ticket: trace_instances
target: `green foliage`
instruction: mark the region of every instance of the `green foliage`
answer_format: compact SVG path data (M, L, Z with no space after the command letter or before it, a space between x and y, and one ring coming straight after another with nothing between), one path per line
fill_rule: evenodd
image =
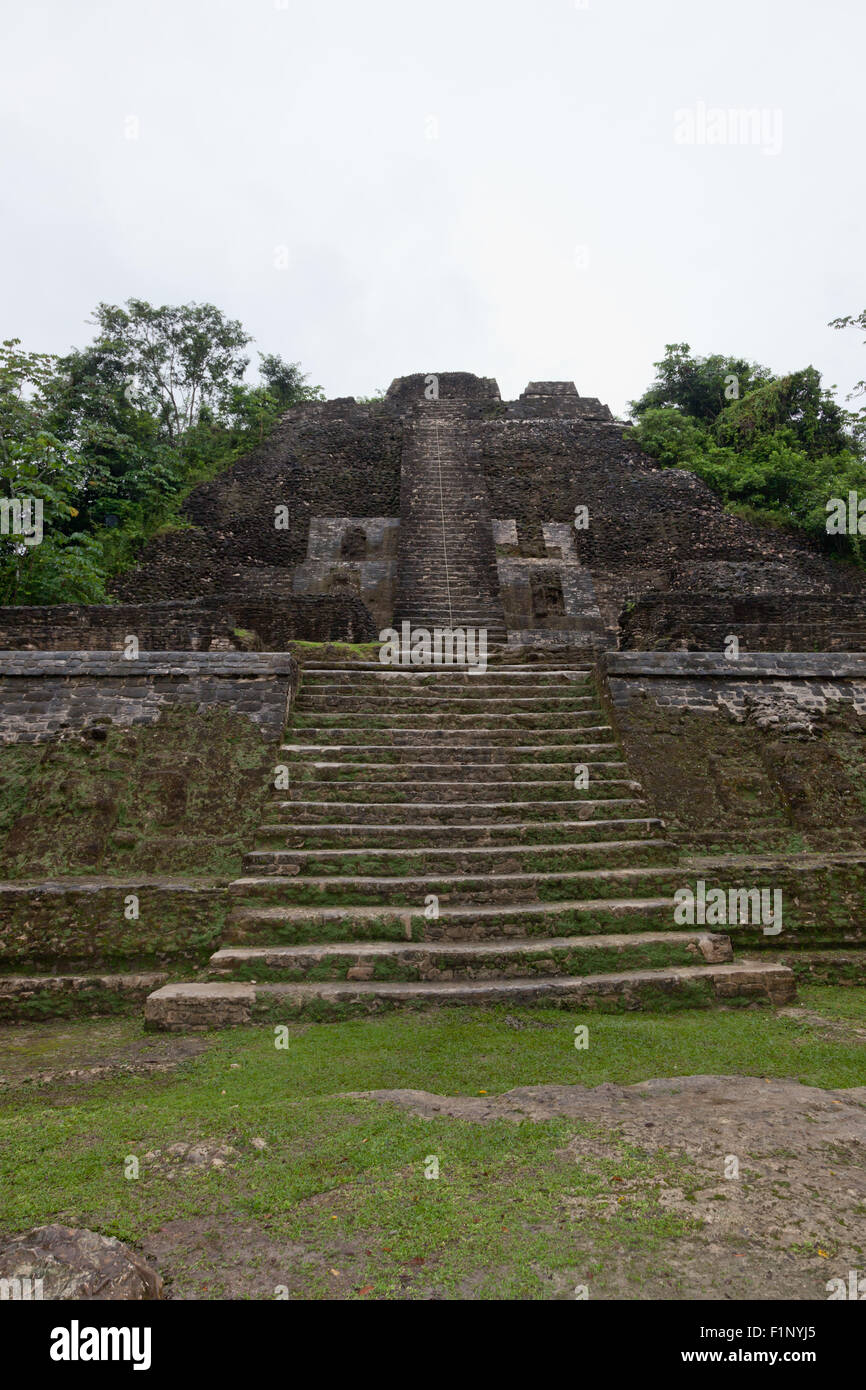
M641 417L648 409L674 406L684 414L699 420L712 422L730 399L734 380L741 395L747 393L763 382L772 379L769 370L742 359L715 355L705 358L692 358L689 344L666 344L665 358L655 364L657 371L656 380L638 401L630 403L632 413Z
M233 384L241 380L249 360L241 352L251 340L239 322L227 319L213 304L154 307L142 300L130 299L124 307L99 303L93 319L99 330L97 348L116 353L129 375L128 393L149 414L159 420L170 441L178 439L193 425L202 406L219 413Z
M305 400L322 398L322 390L320 386L306 387L306 378L301 369L300 363L287 363L277 354L259 354L259 362L260 374L269 394L275 399L280 410L284 410Z
M861 561L865 558L861 536L826 534L827 501L866 487L861 430L855 417L838 405L822 386L819 372L812 367L777 378L765 368L729 357L692 358L688 344L668 345L653 385L630 407L638 422L628 433L643 450L664 466L685 468L695 473L733 509L753 520L796 528L818 540L827 551Z
M86 460L55 430L45 403L56 371L56 359L48 354L21 352L18 339L0 345L0 499L28 500L28 521L23 532L16 530L12 510L7 511L0 541L0 602L57 601L62 597L92 602L103 596L103 577L94 540L79 530L77 500L89 481Z
M94 321L98 331L94 342L61 357L21 351L18 339L0 345L0 499L39 499L43 508L43 540L29 544L9 526L0 537L0 603L106 602L108 579L134 563L144 542L163 526L183 524L180 509L191 488L220 472L264 438L287 408L304 400L321 398L321 387L309 386L299 364L286 362L278 354L259 354L261 382L252 386L242 379L249 360L242 351L251 340L238 322L227 319L214 305L153 306L133 298L124 306L98 305Z
M810 458L845 450L850 441L845 431L848 414L834 402L829 392L821 388L820 373L811 366L799 372L766 382L727 404L714 419L714 433L719 442L745 452L756 440L785 432L796 446Z

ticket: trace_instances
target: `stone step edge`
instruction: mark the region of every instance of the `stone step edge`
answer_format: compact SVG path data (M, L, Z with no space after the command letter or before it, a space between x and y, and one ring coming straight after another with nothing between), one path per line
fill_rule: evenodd
M0 880L0 896L25 897L32 893L50 896L73 893L89 894L105 891L127 892L152 890L193 895L224 891L237 881L218 875L196 879L127 874L123 875L86 875ZM866 850L830 850L799 851L780 854L762 851L744 854L715 856L686 854L673 870L683 875L686 881L724 870L736 872L770 870L807 872L837 867L866 864ZM362 904L350 909L343 907L317 907L300 904L275 911L319 914L352 912L358 915L384 913L398 917L407 910L385 903L382 908ZM609 908L622 900L602 899L594 902L569 902L557 900L550 905L551 910L558 911L574 908L582 910L600 910ZM440 906L440 917L457 912L470 914L507 913L510 905L478 905L461 908ZM317 821L302 828L314 830L322 827ZM643 906L648 900L639 898L629 906ZM547 904L534 904L533 911L547 910ZM517 904L514 911L527 912L527 904ZM656 904L669 905L673 898L656 900ZM653 865L646 872L657 873L658 869ZM423 909L418 909L413 915L423 916Z
M382 776L363 778L304 778L301 785L306 789L316 789L322 787L341 789L345 788L374 786L383 788L411 786L411 779L396 779ZM491 787L498 788L515 786L515 779L505 777L493 779L424 778L424 787L465 787L467 780L475 787ZM563 777L549 779L543 778L533 779L533 785L540 787L561 787L563 782L570 780L574 777L567 764L563 764ZM641 790L641 783L632 777L598 779L608 786L625 786L633 790ZM516 783L518 787L524 784L518 779Z
M654 912L673 908L674 900L672 896L667 897L575 900L514 904L440 905L438 921L446 923L488 918L515 917L551 917L570 911L584 913L607 913L614 916L634 912ZM235 907L230 914L229 921L341 921L346 917L398 922L408 929L416 922L425 923L424 907L410 908L386 904L379 905L337 906L291 905L285 906Z
M555 732L560 733L610 731L611 726L607 724L586 724L538 726L517 723L511 724L506 717L500 727L464 727L448 724L438 731L455 733L466 732L500 734L506 731L537 733ZM293 724L293 731L297 733L329 730L350 732L365 728L363 724L357 725L349 723L337 724ZM425 734L438 730L419 724L417 727L383 724L370 727L370 733L380 732ZM411 717L417 720L432 719L451 719L445 715L418 713ZM487 716L483 713L473 714L469 713L461 717L465 719L481 719ZM391 716L379 715L378 719L403 718L403 713ZM534 717L530 711L521 717L529 719ZM358 712L358 718L365 718L364 712ZM551 712L549 718L556 718L556 712ZM346 715L334 718L350 718Z
M540 767L560 769L568 765L564 761L542 764L534 760L526 760L522 763L510 762L488 762L472 763L459 759L452 759L455 765L467 769L480 769L491 771L500 768L529 767ZM306 759L300 760L300 765L314 768L361 769L370 770L370 764L366 762L332 761ZM411 762L401 760L399 766L406 768L417 768L421 770L429 768L439 769L449 765L444 759ZM624 759L614 761L608 760L587 761L586 766L590 768L597 767L607 768L611 767L627 769L628 765Z
M380 824L361 822L329 823L316 821L266 824L258 826L257 835L274 835L321 832L354 834L367 830L374 832L390 832L396 835L405 834L409 831L460 833L497 833L510 830L535 830L558 829L572 831L592 827L640 826L664 828L664 822L660 817L647 816L643 817L624 817L600 820L488 822L467 824L461 823L415 822L411 825L388 823ZM298 803L287 803L293 806Z
M292 708L300 712L304 711L306 701L311 699L329 703L351 700L363 701L373 710L380 704L408 703L411 707L416 704L431 704L455 706L455 712L472 702L513 707L515 700L536 704L548 704L553 700L566 705L601 706L592 694L575 694L571 692L543 695L520 695L513 692L506 695L491 695L453 696L417 693L396 695L392 694L353 693L344 691L318 693L312 690L302 689Z
M476 942L420 941L353 941L245 947L235 946L220 948L211 955L209 964L213 966L236 963L254 963L259 960L288 960L294 957L312 960L351 955L359 958L394 957L402 959L449 955L460 956L532 955L543 956L554 950L589 949L672 943L682 945L706 943L729 953L723 957L716 954L704 957L719 963L724 959L732 959L732 945L729 935L704 929L687 931L622 933L561 937L488 939Z
M565 853L572 851L585 853L590 850L594 853L639 847L643 850L647 849L672 848L671 842L664 839L650 839L578 842L548 845L536 844L513 846L470 846L459 848L436 846L414 846L396 850L381 846L315 849L311 848L259 849L246 852L243 857L245 863L270 862L291 863L295 861L306 862L322 858L334 860L365 854L376 856L399 854L411 857L464 855L482 857L490 855L508 856L517 853Z
M389 668L384 668L381 676L363 676L352 679L326 679L316 682L307 673L299 687L299 696L369 699L375 701L382 699L433 699L457 702L467 699L546 699L591 698L597 694L593 671L577 672L553 676L545 680L536 675L531 682L514 676L491 676L489 671L483 675L448 676L443 674L401 671L392 675Z
M90 989L97 989L135 995L156 988L167 980L168 972L163 970L119 973L66 973L27 975L0 975L0 1003L26 995L48 991L54 993L83 993Z
M564 800L541 798L529 801L477 801L415 802L411 801L381 802L349 801L334 799L280 801L276 804L285 809L314 808L321 809L344 806L374 808L378 810L388 808L410 808L414 810L489 809L510 808L516 810L553 806L577 807L642 806L646 804L645 799L640 797L582 799L574 798Z
M556 699L523 700L522 704L516 704L517 696L499 699L484 697L447 700L430 697L383 697L375 702L367 697L325 695L311 702L309 697L298 699L292 706L293 715L310 716L331 714L341 717L362 715L369 718L416 718L488 717L495 718L517 716L521 717L602 714L603 710L598 700L589 696L570 696Z
M487 671L476 676L477 667L465 663L398 665L391 665L379 662L356 661L340 666L322 666L309 662L301 662L301 671L317 676L340 676L357 672L365 675L430 677L463 675L475 679L481 679L489 672L494 677L528 677L532 676L555 677L592 674L595 670L595 663L550 667L540 662L510 665L488 662Z
M450 674L448 669L417 668L413 669L382 667L379 674L361 675L353 679L346 675L330 677L325 673L304 673L299 690L314 695L336 694L343 695L357 693L376 698L406 698L399 690L399 680L412 676L419 684L419 690L409 694L432 698L431 689L447 689L477 691L480 699L485 691L507 692L517 698L542 698L546 696L522 693L529 680L513 675L499 674L491 667L483 674ZM529 672L539 689L547 695L553 693L566 697L573 687L582 691L593 684L594 672L590 669L565 673ZM388 690L393 677L398 681L393 690ZM467 698L455 694L452 698Z
M671 993L694 982L709 983L718 1001L747 994L762 997L776 1005L789 1002L796 996L795 976L788 966L759 963L736 963L708 966L673 966L659 969L572 977L546 977L524 980L471 981L436 983L404 982L330 982L252 985L233 982L166 985L149 996L145 1004L145 1026L170 1030L191 1027L217 1027L251 1023L257 1002L284 1000L300 1012L306 1004L316 1002L411 1001L429 1004L543 1002L547 997L567 1001L577 1006L593 995L620 995L633 1002L644 988L655 992L661 987Z
M365 666L354 664L341 670L313 669L306 665L301 665L301 676L308 689L350 682L367 689L372 689L384 682L407 680L422 682L462 684L466 687L492 685L521 689L536 683L541 688L591 683L597 676L596 665L587 661L572 668L530 664L509 667L491 660L489 649L487 664L378 664Z
M338 744L298 744L284 743L280 745L280 752L300 752L306 754L317 752L355 752L365 751L374 753L383 751L398 752L421 750L429 753L429 746L425 744L374 744L360 743ZM461 750L470 750L485 751L496 750L530 754L550 751L551 746L559 746L546 744L536 745L524 745L510 744L501 746L494 743L477 744L459 744ZM577 740L569 745L572 749L618 749L618 744L613 740L600 742L594 741L581 742Z
M416 884L422 885L420 891L429 884L446 884L458 887L462 884L471 884L490 889L527 883L594 879L613 880L631 877L659 877L677 874L687 879L680 865L666 866L631 866L608 869L601 868L565 871L526 871L519 873L502 873L452 874L436 873L396 876L351 876L349 881L356 886L370 892L383 889ZM345 882L338 875L308 876L271 874L255 876L246 875L232 881L228 891L237 892L258 886L297 885L306 888L345 888ZM636 842L628 841L629 848Z

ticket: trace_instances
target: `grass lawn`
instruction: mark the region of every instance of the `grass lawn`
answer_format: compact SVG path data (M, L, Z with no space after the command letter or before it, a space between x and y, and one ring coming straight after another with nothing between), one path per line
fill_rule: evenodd
M695 1297L695 1281L723 1278L724 1267L759 1277L764 1256L788 1259L797 1291L836 1249L853 1259L845 1228L812 1239L809 1210L797 1208L795 1240L781 1220L750 1246L745 1267L733 1247L745 1242L736 1223L712 1231L712 1206L728 1196L682 1143L638 1142L615 1122L567 1113L538 1119L438 1114L347 1092L412 1089L449 1097L492 1098L515 1087L627 1085L653 1078L707 1074L792 1080L821 1089L866 1087L866 990L807 986L793 1011L741 1010L586 1016L555 1010L437 1012L288 1027L281 1048L270 1025L182 1039L144 1033L137 1019L45 1023L0 1029L0 1233L53 1221L92 1228L130 1242L154 1260L174 1298L508 1298L572 1298L582 1284L596 1297ZM736 1192L759 1196L765 1179L784 1198L784 1147L774 1138L770 1168L752 1165ZM587 1023L589 1047L575 1048L574 1026ZM843 1143L834 1161L840 1173L852 1157Z

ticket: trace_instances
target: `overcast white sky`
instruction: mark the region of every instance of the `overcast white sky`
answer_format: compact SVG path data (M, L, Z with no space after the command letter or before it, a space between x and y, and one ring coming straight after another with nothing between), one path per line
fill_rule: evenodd
M497 377L504 397L515 397L530 379L570 379L620 412L649 382L666 342L688 341L696 352L739 352L781 371L813 363L843 393L866 372L866 352L856 331L834 332L827 320L865 308L863 167L865 7L857 0L524 0L43 0L0 0L0 245L3 266L0 337L18 336L27 348L60 351L90 340L87 318L98 300L211 301L246 325L258 349L299 361L330 396L368 393L411 371L466 370ZM769 122L764 143L684 144L675 139L675 110L699 113L759 108Z

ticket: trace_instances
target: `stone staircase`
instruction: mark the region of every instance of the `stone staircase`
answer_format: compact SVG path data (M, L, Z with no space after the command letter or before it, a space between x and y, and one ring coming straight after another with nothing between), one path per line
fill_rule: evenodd
M496 1003L611 1009L679 1006L727 1000L784 1002L794 995L793 973L781 964L733 963L730 938L707 929L679 930L673 927L673 892L689 878L630 774L601 707L593 666L491 665L483 676L456 667L392 669L359 662L336 668L306 665L283 758L290 771L290 788L272 803L241 877L230 886L235 908L203 982L164 985L145 1002L148 1026L170 1030L370 1013L393 1007ZM588 786L576 785L576 765L586 766Z
M455 400L420 405L406 425L401 472L401 513L396 624L409 620L413 627L487 628L489 644L506 641L505 621L500 600L486 486L483 476L468 455L466 408Z

